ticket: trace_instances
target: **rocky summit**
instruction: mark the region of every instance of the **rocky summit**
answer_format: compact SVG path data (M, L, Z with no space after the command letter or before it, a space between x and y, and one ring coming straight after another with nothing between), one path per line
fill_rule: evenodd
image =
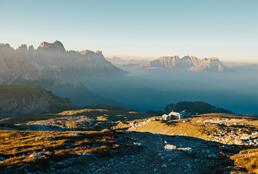
M65 49L63 44L59 41L55 41L54 43L43 42L39 45L38 50L43 50L54 51L59 52L57 51L61 52L65 52Z

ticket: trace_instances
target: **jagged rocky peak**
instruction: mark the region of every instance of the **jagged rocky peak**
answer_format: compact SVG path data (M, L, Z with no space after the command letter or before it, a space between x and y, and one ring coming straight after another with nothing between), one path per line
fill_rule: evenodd
M101 50L97 50L96 53L96 54L101 55L103 55Z
M191 62L194 61L199 61L199 58L194 56L185 56L181 58L178 56L162 56L164 57L160 57L159 60L166 61L179 61L183 62L184 61L188 62L191 61Z
M28 80L49 80L64 81L69 83L76 83L81 80L75 80L71 82L71 75L74 79L81 78L82 76L90 76L98 74L112 74L115 72L124 72L116 67L108 61L106 60L101 51L95 51L97 52L87 50L83 54L77 51L66 51L62 43L58 41L52 43L42 42L36 50L31 46L23 45L16 49L14 49L8 44L0 44L0 83L14 83L15 81Z
M200 59L199 58L194 56L191 56L187 55L189 56L185 56L181 58L183 60L195 62L199 62Z
M217 58L205 58L201 60L199 64L191 69L193 71L201 71L218 72L223 72L225 69L225 67L223 63Z
M178 56L164 56L162 57L161 57L157 59L150 62L150 65L155 67L159 67L170 68L174 67L176 63L176 61L180 59Z
M96 52L89 50L82 50L84 51L80 51L80 55L81 54L86 57L92 59L98 60L102 60L105 59L104 54L103 56L102 51L98 50Z
M63 43L59 41L55 41L54 43L43 42L39 45L38 50L42 50L53 51L64 52L66 51L63 44L61 44Z
M35 50L33 45L30 45L28 49L29 51L30 52L35 51Z
M178 60L181 58L178 56L163 56L158 59L162 60Z
M216 62L221 61L219 59L215 57L210 57L212 58L204 58L203 61Z
M26 44L23 44L20 46L15 50L24 52L28 51L28 48Z
M83 55L97 55L95 54L103 55L102 52L102 51L97 50L96 52L89 50L87 50L87 49L79 52Z
M14 50L10 45L11 44L6 43L8 44L4 43L0 43L0 49L5 50L11 50L9 49Z
M172 69L176 69L192 71L204 71L217 72L221 72L225 70L225 67L221 61L217 58L207 58L201 59L197 57L193 56L185 56L181 58L177 56L163 56L165 57L161 57L152 61L151 61L149 65L152 67L163 68Z

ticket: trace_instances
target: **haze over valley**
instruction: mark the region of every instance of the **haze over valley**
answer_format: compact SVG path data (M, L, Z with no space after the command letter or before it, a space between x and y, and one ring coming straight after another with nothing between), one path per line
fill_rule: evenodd
M0 44L1 78L1 84L29 84L41 86L64 98L69 98L74 106L89 106L102 104L107 105L117 105L143 111L154 110L159 110L171 102L186 101L205 101L223 107L227 108L237 113L246 114L257 114L258 103L256 102L258 98L257 90L258 85L256 73L258 72L258 65L249 65L230 66L224 65L223 61L217 58L199 58L192 56L185 56L181 58L176 56L165 56L151 60L131 60L119 58L106 58L101 51L91 51L86 49L85 51L67 51L64 46L59 40L52 43L42 42L35 50L33 46L22 45L16 49L12 48L9 44Z

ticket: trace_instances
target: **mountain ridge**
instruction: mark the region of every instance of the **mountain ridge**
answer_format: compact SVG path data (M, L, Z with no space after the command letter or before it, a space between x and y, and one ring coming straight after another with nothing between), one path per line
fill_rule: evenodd
M108 59L113 63L113 64L121 68L142 68L146 69L155 68L159 68L173 70L178 70L196 72L221 72L225 71L226 68L224 64L217 58L212 57L210 58L203 58L203 59L193 56L185 56L181 57L177 56L164 56L151 60L125 60L121 58L117 58L117 57Z
M60 41L56 41L52 43L42 42L36 50L33 46L28 46L24 44L16 49L12 48L9 44L0 44L0 79L1 79L0 83L5 84L13 83L17 80L30 80L53 79L63 81L70 81L69 78L74 80L84 76L84 77L97 75L102 74L108 75L117 73L118 74L123 72L122 70L116 67L105 58L101 51L94 52L92 51L87 51L83 54L78 51L66 51L64 45Z
M225 67L223 63L217 58L205 58L201 59L197 57L193 56L185 56L180 58L179 56L164 56L159 58L158 58L149 62L145 66L149 68L161 68L168 69L181 70L197 72L223 72L225 69Z

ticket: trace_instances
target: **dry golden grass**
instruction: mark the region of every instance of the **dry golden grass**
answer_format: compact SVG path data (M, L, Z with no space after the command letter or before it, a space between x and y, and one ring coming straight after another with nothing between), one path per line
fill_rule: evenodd
M92 108L86 108L84 109L70 110L64 111L58 114L60 116L80 116L78 115L86 116L90 118L93 118L99 121L113 121L130 120L146 118L148 118L149 115L145 113L138 112L124 109L118 108L96 108L98 109Z
M58 115L63 116L71 116L83 114L88 113L94 113L98 112L96 113L103 112L108 112L108 110L106 109L94 109L86 108L84 109L70 110L64 111L58 114Z
M187 136L205 139L207 139L207 135L203 133L202 128L200 125L190 120L189 122L177 121L171 121L167 123L165 123L158 121L153 121L147 124L146 125L131 129L129 130L140 132L148 132L157 134L170 135Z
M229 126L243 125L247 127L252 127L258 129L258 119L255 119L251 117L245 117L245 119L242 118L238 116L227 114L207 114L203 115L199 115L185 120L174 120L166 122L158 121L152 121L144 125L135 128L131 128L128 130L139 132L146 132L162 134L167 135L190 136L191 137L200 138L206 140L212 140L210 135L221 132L219 125L217 124L210 124L206 125L205 122L206 121L213 118L218 118L225 119L229 118L234 119L234 122L230 123L229 124L228 122ZM225 124L224 120L222 123Z
M15 167L27 164L35 163L40 161L49 159L54 158L63 158L68 155L80 155L84 153L96 153L100 154L109 150L119 147L120 146L116 142L112 132L108 131L101 131L99 132L93 131L53 132L43 131L45 132L21 131L16 131L4 130L0 132L0 156L4 156L5 160L1 163L0 167L12 166ZM40 159L34 158L30 155L34 153L38 153L43 157Z
M224 114L204 114L206 115L201 115L190 118L186 120L181 120L164 122L160 121L152 121L148 123L138 127L129 129L130 131L143 132L148 132L158 134L171 135L186 136L204 139L204 140L213 141L210 135L219 134L224 132L220 129L221 125L226 125L227 129L224 131L232 131L229 129L240 129L236 127L240 125L243 130L248 130L252 129L257 130L258 128L258 119L254 117L250 116L239 117L234 115ZM237 167L241 168L245 168L249 173L253 173L258 174L258 148L252 149L247 149L251 147L242 147L239 149L246 148L245 150L242 150L238 153L230 157L234 162ZM205 121L209 120L213 123L211 118L215 118L215 124L210 124L205 124ZM224 137L226 136L224 133Z
M249 149L240 151L239 153L232 156L231 157L232 160L234 160L235 165L245 169L251 173L258 174L258 148L254 148L256 149Z
M21 115L5 116L1 116L0 123L1 124L11 124L24 123L30 121L47 120L45 119L55 118L56 116L56 115L40 114L32 115L34 114L23 114L25 115Z
M107 116L108 115L99 115L101 116L97 116L96 120L99 121L108 121Z
M120 120L128 121L138 119L148 118L149 116L148 114L129 110L120 108L83 108L85 109L80 109L66 110L57 114L39 114L34 115L32 114L9 116L3 116L0 120L0 124L4 125L5 124L11 125L19 124L17 125L25 124L31 122L32 124L35 120L35 122L40 121L44 122L53 119L58 119L61 117L84 116L97 121L101 121L105 122L110 121L122 121ZM71 129L72 128L76 125L71 125ZM68 123L66 124L70 124L72 123Z
M70 129L74 129L78 127L76 123L77 122L71 121L65 121L65 126Z

